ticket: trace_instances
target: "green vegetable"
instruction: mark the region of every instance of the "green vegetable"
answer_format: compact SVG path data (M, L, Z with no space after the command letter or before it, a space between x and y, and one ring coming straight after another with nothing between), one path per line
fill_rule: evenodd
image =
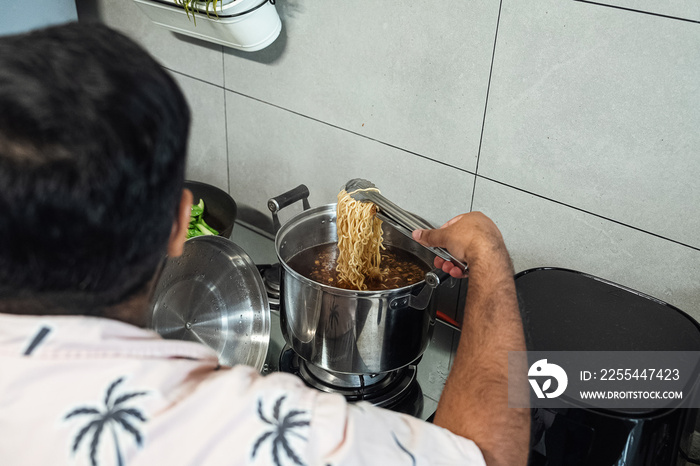
M205 208L204 201L200 200L198 204L193 204L191 207L191 215L187 235L187 239L189 239L197 236L210 235L219 235L218 231L210 226L204 221L203 216Z
M204 205L203 200L200 200L199 204L191 206L191 222L195 221L197 217L201 216L203 213L204 209Z

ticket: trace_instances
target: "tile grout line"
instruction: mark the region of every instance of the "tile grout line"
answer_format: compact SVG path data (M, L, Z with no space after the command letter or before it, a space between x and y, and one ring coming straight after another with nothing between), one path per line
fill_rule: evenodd
M355 132L317 119L263 100L225 88L223 86L211 83L203 79L194 77L178 71L167 68L171 71L195 80L223 89L225 98L226 91L242 96L296 115L325 125L378 143L430 161L475 176L474 186L478 177L501 185L557 204L634 230L643 233L686 247L693 250L700 251L700 247L696 247L625 223L560 201L497 180L486 176L477 174L465 169L457 167L399 147ZM472 194L472 206L474 196ZM227 160L228 158L228 147L227 148ZM228 137L226 143L228 145Z
M258 98L247 95L230 89L226 89L227 91L273 107L301 117L324 125L377 143L424 159L457 170L470 174L475 175L473 172L432 158L392 144L342 127L304 114L263 100Z
M680 17L667 15L664 14L630 8L617 5L602 3L590 0L573 0L580 3L585 3L589 4L603 7L607 7L619 10L649 15L658 17L662 18L675 20L693 23L700 24L700 21L687 18Z
M473 172L429 157L371 137L333 124L278 105L231 89L228 89L223 86L207 81L203 79L186 74L179 71L168 68L170 71L204 83L244 97L273 107L304 118L363 138L401 151L442 165L451 168L473 175L476 175Z
M482 146L487 111L492 77L495 58L495 54L497 42L498 32L500 24L500 20L502 5L502 0L500 0L494 39L489 75L487 86L486 94L482 124L477 155L477 159L475 167L475 175L472 192L470 207L470 212L473 211L475 194L476 194L476 186L478 175L478 169Z
M224 116L225 132L224 130L225 138L226 163L227 175L227 191L230 195L231 193L230 166L229 151L228 125L227 118L227 100L226 95L225 62L223 47L221 47L222 67L222 92L223 96Z
M580 212L632 229L636 231L650 235L688 248L700 252L700 247L696 247L661 235L611 218L574 206L565 203L518 187L481 175L477 175L478 178L484 179L521 192L527 194L537 197Z

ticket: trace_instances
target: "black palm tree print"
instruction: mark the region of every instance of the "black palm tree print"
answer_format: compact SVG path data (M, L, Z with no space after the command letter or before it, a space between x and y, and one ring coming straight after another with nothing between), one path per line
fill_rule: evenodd
M104 400L104 412L94 407L84 407L76 408L63 418L67 420L75 416L86 415L91 416L91 420L81 428L75 437L72 448L74 454L78 449L82 440L92 431L92 438L89 453L92 466L97 466L96 454L101 436L107 426L111 431L117 457L117 465L124 466L116 430L119 426L133 436L137 444L141 447L143 438L141 432L131 423L135 421L147 421L142 412L137 409L124 406L127 401L146 394L148 392L137 392L127 393L117 396L115 392L118 385L125 379L122 377L109 384Z
M411 461L412 466L416 466L416 460L414 455L403 445L401 443L394 432L392 432L392 435L394 440L396 444L402 451L408 455Z
M272 418L267 418L263 412L262 403L262 399L258 399L258 405L257 412L260 419L265 423L273 427L260 436L256 441L253 447L251 455L251 459L255 458L259 448L267 439L271 439L271 453L273 462L277 466L282 466L280 455L281 451L298 466L304 466L304 463L294 451L290 444L290 437L293 436L301 439L307 442L307 438L301 435L297 432L300 428L309 427L310 420L300 420L299 417L307 414L307 411L297 410L288 411L284 417L281 416L281 406L287 395L284 395L277 399L273 407Z

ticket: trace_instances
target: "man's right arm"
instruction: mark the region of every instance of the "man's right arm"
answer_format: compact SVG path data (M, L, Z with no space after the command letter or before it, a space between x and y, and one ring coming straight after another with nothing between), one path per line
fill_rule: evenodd
M524 334L516 296L512 264L499 230L489 218L477 211L456 217L439 229L414 232L414 238L422 244L447 248L453 256L466 262L469 267L469 281L462 332L452 368L439 402L434 423L473 441L479 446L488 465L525 465L528 457L530 422L530 409L508 408L508 351L525 351ZM511 376L511 388L518 391L516 396L528 398L526 373ZM436 264L455 277L460 273L451 263L437 259Z

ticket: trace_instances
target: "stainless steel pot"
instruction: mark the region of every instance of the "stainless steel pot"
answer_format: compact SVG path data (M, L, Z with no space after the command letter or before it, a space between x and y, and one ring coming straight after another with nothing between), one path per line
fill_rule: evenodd
M413 285L391 290L375 291L355 291L337 288L318 283L299 274L288 265L289 260L297 254L312 247L337 242L336 223L336 204L306 210L283 225L276 234L275 247L281 265L280 296L280 311L282 331L286 341L301 358L328 371L351 374L367 374L387 372L406 366L422 355L430 340L434 326L436 308L435 289L447 275L438 270L429 272L423 280ZM435 255L384 223L384 243L404 250L420 258L427 264L432 264ZM276 212L295 200L295 196L287 193L271 200L268 204L276 221ZM301 192L308 196L308 191L304 186Z

